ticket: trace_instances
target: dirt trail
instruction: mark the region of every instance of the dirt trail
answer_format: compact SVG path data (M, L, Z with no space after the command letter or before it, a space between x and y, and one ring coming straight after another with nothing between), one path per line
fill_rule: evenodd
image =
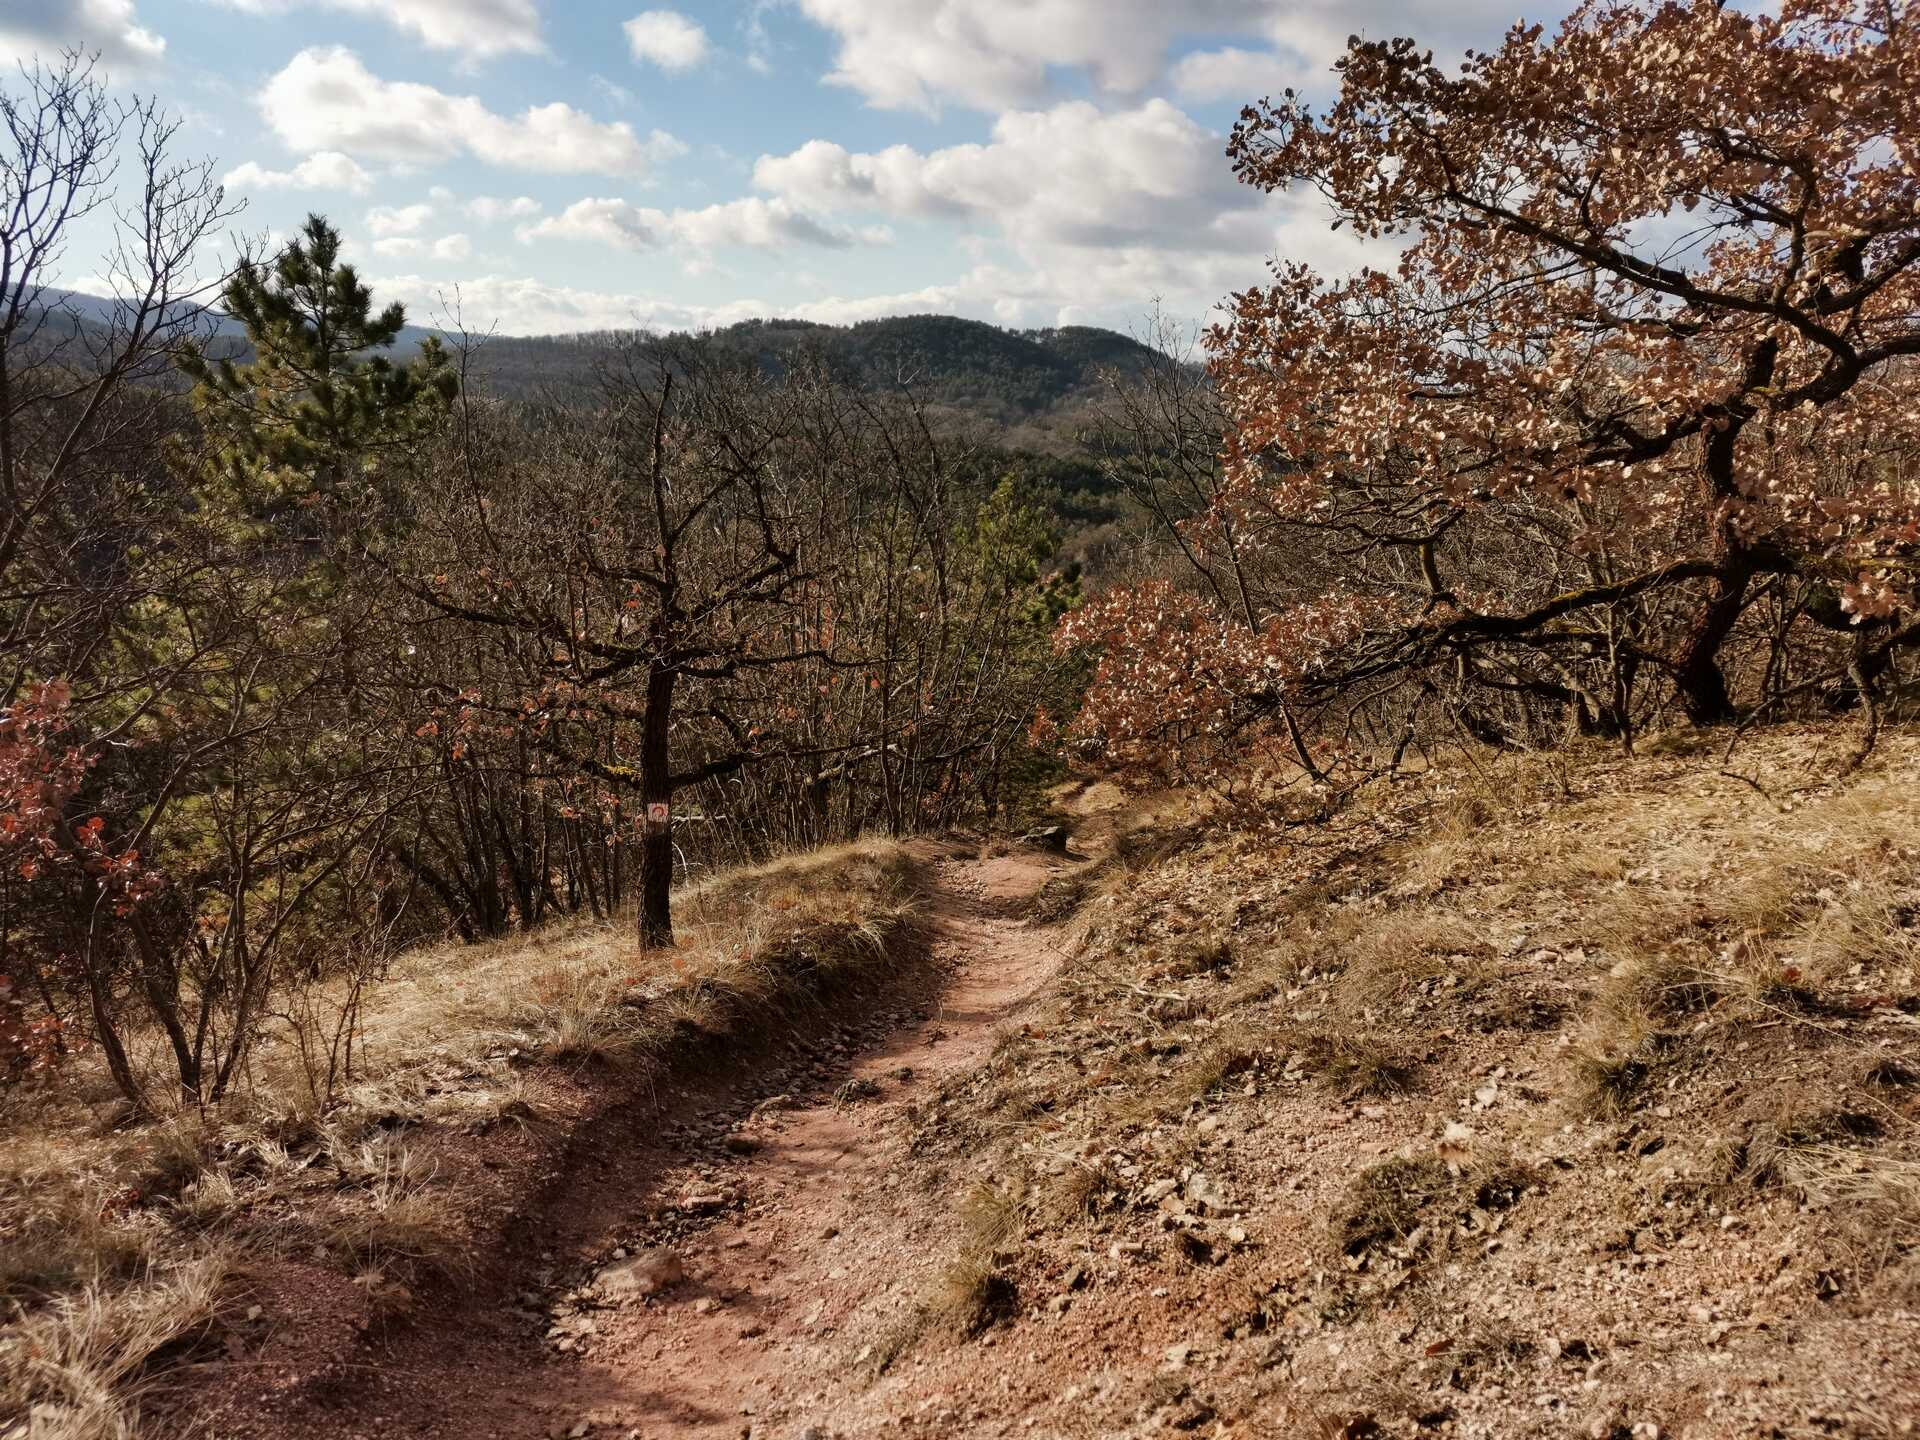
M331 1436L767 1436L834 1435L875 1423L872 1358L952 1251L968 1180L911 1161L905 1114L936 1099L942 1080L987 1058L997 1034L1045 984L1061 963L1065 932L1018 918L1020 902L1073 862L1030 851L983 859L946 849L930 857L933 958L944 979L933 1013L859 1054L807 1094L738 1099L732 1112L698 1114L619 1168L644 1179L625 1211L563 1223L572 1240L553 1262L559 1288L547 1295L521 1294L517 1325L498 1315L474 1315L470 1330L441 1325L434 1354L394 1354L392 1366L373 1365L336 1400L335 1424L308 1428ZM648 1265L669 1254L686 1276L655 1295L582 1282L624 1254ZM552 1321L544 1344L527 1322L536 1299ZM555 1332L579 1335L566 1354L554 1349ZM610 1202L602 1179L591 1208L605 1212Z

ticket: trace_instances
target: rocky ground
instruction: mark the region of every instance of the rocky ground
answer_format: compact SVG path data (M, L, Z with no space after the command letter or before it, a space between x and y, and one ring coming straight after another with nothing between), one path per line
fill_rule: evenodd
M959 1213L929 1213L925 1182L904 1147L909 1119L951 1078L980 1066L1006 1023L1058 969L1067 929L1029 923L1020 902L1074 861L1035 847L987 858L963 845L928 852L928 919L936 988L864 1015L822 1015L818 1041L796 1056L756 1055L713 1085L634 1101L627 1116L600 1122L564 1162L579 1184L519 1230L508 1293L493 1304L457 1287L410 1305L392 1324L370 1326L363 1306L313 1313L305 1295L281 1290L245 1365L221 1376L219 1398L195 1406L194 1426L219 1435L502 1436L773 1433L786 1422L833 1433L825 1381L846 1379L872 1360L872 1341L847 1354L847 1339L889 1306L905 1311L965 1227ZM347 1325L361 1334L358 1353L344 1360L315 1333Z
M1920 736L1896 730L1858 774L1839 776L1844 740L1786 730L1749 740L1731 761L1704 746L1507 760L1374 786L1312 824L1294 807L1173 804L1124 812L1107 788L1066 797L1081 836L1068 856L946 848L931 860L934 988L858 1016L824 1016L813 1051L632 1105L569 1154L570 1188L518 1230L510 1279L442 1296L360 1336L352 1361L302 1373L298 1306L276 1315L202 1423L211 1434L344 1436L1312 1436L1883 1437L1914 1433L1920 1392Z

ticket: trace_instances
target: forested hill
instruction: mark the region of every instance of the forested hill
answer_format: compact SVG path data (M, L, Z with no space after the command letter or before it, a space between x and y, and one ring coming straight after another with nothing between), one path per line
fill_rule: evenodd
M780 374L788 358L805 347L816 347L870 385L913 384L928 401L978 418L1012 424L1062 419L1061 411L1096 394L1107 372L1137 373L1155 353L1140 341L1112 330L1084 326L1015 330L959 317L927 314L870 320L844 327L790 319L754 319L710 333L711 342L755 357L769 374ZM581 394L612 350L634 342L667 345L687 335L652 337L633 331L599 331L555 336L492 336L480 346L473 377L490 393L511 397ZM39 335L42 348L57 349L62 340L85 340L101 335L112 322L114 302L82 293L48 288L42 299L57 321ZM216 337L215 352L247 356L244 334L239 324L215 308L190 307L204 318L195 326ZM431 334L453 343L445 333L410 325L402 333L394 358L405 359Z
M1012 331L974 320L930 314L879 319L846 326L777 319L744 321L712 333L712 342L756 356L768 371L778 373L787 358L804 347L815 346L871 384L913 383L932 401L1007 421L1042 416L1092 392L1105 371L1137 371L1154 353L1137 340L1110 330L1080 326ZM480 376L495 392L520 396L588 377L611 348L634 339L632 333L598 332L566 336L493 338L485 345L477 368Z
M862 385L878 389L910 384L939 419L965 433L974 452L970 462L984 481L1011 475L1048 507L1061 527L1061 559L1098 573L1125 507L1083 442L1109 376L1139 374L1159 352L1120 332L1084 326L1015 330L952 316L924 314L835 326L793 319L755 319L704 334L707 341L753 358L770 378L777 378L801 350L815 347ZM693 338L685 333L656 336L637 331L600 331L554 336L492 336L477 342L469 378L475 395L520 399L552 398L567 406L592 406L599 395L596 379L623 346L669 346ZM39 293L44 317L16 340L16 351L36 363L82 364L89 355L111 348L115 302L83 293L45 286ZM243 326L217 308L182 303L171 316L183 334L206 336L211 354L245 363L253 356ZM457 336L409 324L390 353L395 360L409 360L430 335L454 346ZM186 385L171 362L156 357L134 376L143 384Z

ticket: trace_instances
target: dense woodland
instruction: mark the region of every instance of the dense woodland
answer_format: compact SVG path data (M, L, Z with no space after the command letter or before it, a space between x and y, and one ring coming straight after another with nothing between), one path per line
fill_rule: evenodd
M985 448L905 378L881 385L817 344L781 349L777 366L728 338L606 337L577 349L592 362L553 395L495 390L474 366L482 350L427 341L392 359L406 322L339 262L337 232L317 216L284 252L239 266L216 298L230 322L210 326L184 279L232 212L204 167L176 163L159 113L124 109L75 59L9 101L16 135L0 329L0 464L6 475L4 801L7 1055L14 1074L58 1066L77 1046L97 1047L129 1100L146 1107L168 1092L217 1101L233 1083L255 1029L302 976L379 968L398 946L449 932L475 940L563 915L638 912L642 944L671 944L670 888L714 865L861 833L993 822L1038 763L1024 736L1037 707L1064 704L1076 670L1051 655L1052 624L1079 596L1043 493L1060 462ZM117 255L121 301L76 321L37 291L73 220L98 204L114 147L137 148L151 183ZM171 1074L136 1074L122 1031L156 1024L167 1034Z
M93 1048L134 1107L217 1102L241 1080L251 1039L316 976L377 976L397 949L432 936L485 937L567 915L636 915L640 945L672 944L672 887L716 864L862 833L1008 824L1063 764L1243 787L1302 786L1322 811L1422 747L1527 747L1831 711L1871 736L1918 643L1915 356L1920 356L1920 62L1901 11L1822 0L1755 17L1703 4L1647 12L1599 4L1554 37L1526 27L1455 74L1407 42L1355 42L1327 113L1284 99L1247 110L1225 159L1250 186L1316 190L1346 226L1402 247L1399 269L1325 278L1287 261L1231 302L1200 356L1082 328L1013 333L938 316L837 329L769 320L699 337L421 338L348 267L324 218L206 292L197 281L235 211L156 106L111 95L80 57L9 82L0 148L0 1057L12 1082L36 1082ZM81 218L118 198L113 300L77 322L42 293ZM137 1067L124 1036L154 1026L166 1037L164 1074Z

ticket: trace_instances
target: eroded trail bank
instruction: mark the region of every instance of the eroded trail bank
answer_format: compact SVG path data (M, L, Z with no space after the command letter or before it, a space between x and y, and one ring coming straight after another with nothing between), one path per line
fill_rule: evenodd
M286 1421L307 1436L753 1435L838 1431L837 1415L895 1348L907 1343L964 1226L969 1180L914 1162L908 1119L939 1101L942 1080L977 1065L1060 964L1065 933L1023 916L1029 898L1072 861L1024 851L989 859L950 849L929 856L929 935L938 988L876 1043L861 1043L892 1014L822 1017L836 1035L813 1062L683 1101L664 1095L619 1145L580 1157L581 1192L520 1227L530 1262L523 1288L462 1313L436 1315L368 1344L363 1359L302 1396L297 1415L262 1417L261 1434Z

